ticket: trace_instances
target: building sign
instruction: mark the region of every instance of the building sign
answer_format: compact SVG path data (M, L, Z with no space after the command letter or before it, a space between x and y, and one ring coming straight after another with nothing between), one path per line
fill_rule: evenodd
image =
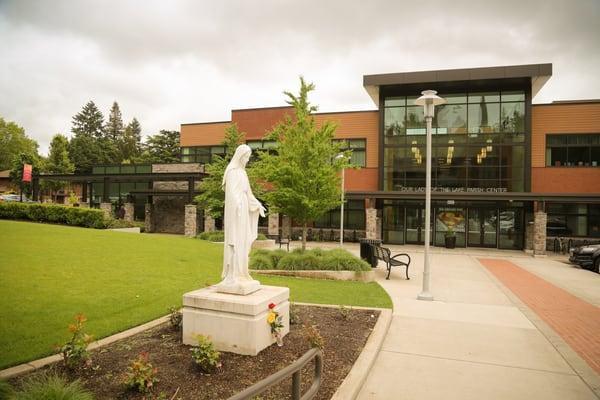
M30 164L24 164L23 166L23 170L22 181L25 182L31 182L32 178L32 165Z
M431 192L450 193L463 193L461 192L478 193L492 192L496 193L503 192L508 192L508 189L505 187L489 188L483 188L457 187L453 188L445 187L431 187ZM398 190L402 192L425 192L426 188L424 187L400 187Z

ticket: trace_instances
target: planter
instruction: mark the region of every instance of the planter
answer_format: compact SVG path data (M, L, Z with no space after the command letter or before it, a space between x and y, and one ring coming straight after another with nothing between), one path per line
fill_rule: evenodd
M454 249L456 245L456 236L454 235L450 236L445 236L445 247L449 249Z
M276 242L275 244L275 240L269 239L265 240L258 240L254 241L252 245L252 249L264 249L262 248L268 249L275 248Z
M353 271L340 271L318 270L296 270L292 271L286 270L249 270L253 273L267 275L289 276L306 278L317 279L343 280L348 281L354 281L371 282L375 280L374 271L363 271L359 272Z

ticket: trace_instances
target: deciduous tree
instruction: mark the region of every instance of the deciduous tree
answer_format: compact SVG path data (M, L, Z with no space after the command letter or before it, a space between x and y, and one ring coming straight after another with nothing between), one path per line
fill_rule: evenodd
M340 152L340 144L333 141L336 125L330 122L324 122L320 127L316 124L312 114L318 109L308 102L308 93L314 89L314 84L307 84L301 76L298 96L286 91L287 103L294 108L294 117L287 117L265 137L276 142L275 151L260 153L258 162L255 168L260 177L271 186L264 196L270 208L269 212L278 211L288 215L303 226L302 249L306 248L307 224L317 219L330 210L340 205L340 169L348 167L349 153L344 157L336 157Z
M14 158L22 153L34 155L37 155L38 146L37 142L26 135L24 129L13 122L7 121L0 117L0 170L4 170L11 169Z
M231 124L226 128L224 140L221 144L226 147L226 153L224 157L213 155L211 163L205 165L205 171L207 175L200 184L201 194L195 197L195 201L204 209L206 213L214 218L221 218L223 215L225 194L222 187L223 174L235 151L238 145L244 143L245 134L239 131L236 124Z

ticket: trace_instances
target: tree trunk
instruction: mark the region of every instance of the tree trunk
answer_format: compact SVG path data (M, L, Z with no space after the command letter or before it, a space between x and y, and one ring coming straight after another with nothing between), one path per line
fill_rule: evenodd
M303 224L302 233L302 248L303 252L306 248L307 230L307 223L305 223Z

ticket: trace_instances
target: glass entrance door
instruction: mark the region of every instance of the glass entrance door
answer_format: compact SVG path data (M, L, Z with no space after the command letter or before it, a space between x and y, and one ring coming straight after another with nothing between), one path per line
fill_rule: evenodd
M497 209L479 208L470 208L468 216L468 246L475 247L497 247Z
M424 244L425 234L424 224L425 224L425 208L410 207L406 207L406 244ZM431 210L430 233L430 244L433 243L434 232L433 227L433 222L435 218L434 208Z

